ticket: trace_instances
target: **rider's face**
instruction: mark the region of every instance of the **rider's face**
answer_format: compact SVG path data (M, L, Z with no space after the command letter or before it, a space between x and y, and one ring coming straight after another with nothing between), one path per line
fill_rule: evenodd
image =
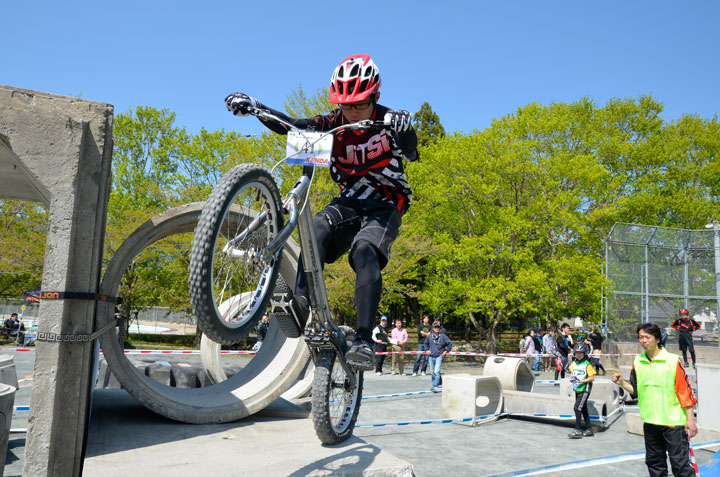
M374 109L374 105L381 93L376 92L374 101L370 99L357 103L353 103L352 108L344 109L341 104L341 109L345 118L349 122L355 122L363 120L371 119Z

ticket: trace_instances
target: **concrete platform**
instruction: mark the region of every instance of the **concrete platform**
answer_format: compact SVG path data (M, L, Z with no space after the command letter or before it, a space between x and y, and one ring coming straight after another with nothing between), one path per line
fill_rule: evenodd
M322 447L317 439L310 419L286 419L253 416L230 424L197 425L180 423L159 416L151 412L122 390L99 390L95 392L86 457L84 463L83 476L124 477L131 475L173 476L190 475L216 475L325 476L329 475L358 476L413 476L411 464L355 436L339 446Z

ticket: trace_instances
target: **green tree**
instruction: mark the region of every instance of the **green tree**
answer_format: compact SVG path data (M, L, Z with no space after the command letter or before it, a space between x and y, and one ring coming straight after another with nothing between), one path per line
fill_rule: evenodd
M424 102L421 106L418 112L413 115L413 124L417 134L419 147L425 147L436 142L445 135L445 131L440 121L439 117L433 110L428 102Z

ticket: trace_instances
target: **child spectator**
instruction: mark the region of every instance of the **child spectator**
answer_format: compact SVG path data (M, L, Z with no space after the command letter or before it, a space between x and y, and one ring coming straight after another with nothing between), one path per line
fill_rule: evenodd
M589 360L589 345L579 340L578 344L574 348L574 358L569 369L571 374L570 379L576 396L574 409L576 421L574 431L567 436L573 440L584 437L590 437L594 435L590 421L588 408L587 404L596 372ZM583 417L585 421L585 430L582 430L581 426Z

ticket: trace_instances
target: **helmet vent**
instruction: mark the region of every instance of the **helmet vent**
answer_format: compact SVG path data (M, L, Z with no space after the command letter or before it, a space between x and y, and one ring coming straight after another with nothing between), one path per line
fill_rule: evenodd
M368 85L369 80L365 79L367 80L363 80L360 85L360 89L359 89L361 92L366 90Z
M356 82L352 82L348 84L347 93L348 94L353 94L353 93L355 89Z
M337 82L338 94L343 94L343 83L341 82Z
M351 70L349 77L354 77L358 76L360 72L360 68L359 65L355 64Z

